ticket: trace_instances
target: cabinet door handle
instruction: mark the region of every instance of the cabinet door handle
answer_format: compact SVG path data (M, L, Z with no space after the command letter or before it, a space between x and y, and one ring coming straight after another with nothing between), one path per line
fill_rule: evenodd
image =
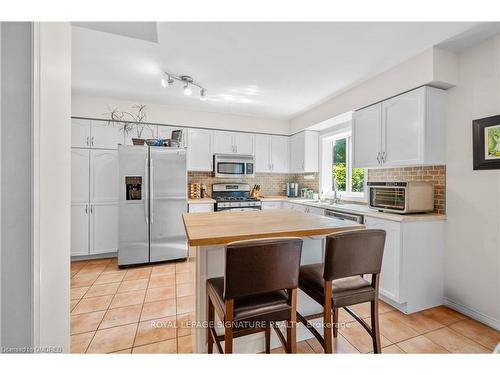
M94 137L91 137L91 145L94 146Z
M89 146L89 139L90 139L87 135L86 140L86 145Z
M90 214L93 214L93 204L90 204Z
M381 165L380 156L380 152L378 152L377 155L377 159L378 165Z
M382 153L381 159L383 164L384 163L386 162L386 154L384 150Z
M88 214L88 206L86 203L85 208L85 213Z

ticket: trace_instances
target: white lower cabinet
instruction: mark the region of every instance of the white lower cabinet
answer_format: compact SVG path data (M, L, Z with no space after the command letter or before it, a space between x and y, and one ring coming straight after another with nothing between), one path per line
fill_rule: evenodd
M262 203L262 209L282 209L283 207L283 202L281 201L265 201L263 202Z
M408 314L436 306L441 305L443 301L443 264L445 221L440 220L432 221L405 221L399 222L365 216L365 225L367 229L381 229L386 231L386 240L383 257L380 281L380 294L382 299L402 311Z
M119 220L118 215L118 203L112 203L104 204L92 204L90 212L90 244L89 251L90 255L114 252L118 251L118 224Z
M195 204L190 203L188 206L188 212L192 213L193 212L213 212L214 210L214 204L198 203L193 203Z
M71 256L84 256L89 255L89 204L71 204Z
M405 302L400 297L399 292L400 286L401 254L401 234L400 223L368 217L365 217L365 225L367 229L381 229L386 231L386 238L382 266L382 270L380 278L380 293L399 303Z

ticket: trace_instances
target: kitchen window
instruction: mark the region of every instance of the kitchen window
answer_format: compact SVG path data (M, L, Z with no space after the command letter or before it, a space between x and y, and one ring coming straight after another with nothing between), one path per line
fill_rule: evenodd
M343 198L351 198L364 200L366 173L365 169L361 168L354 168L352 165L352 141L351 132L345 132L333 135L322 138L322 154L321 183L324 195L327 195L334 190L333 183L335 178L339 195Z

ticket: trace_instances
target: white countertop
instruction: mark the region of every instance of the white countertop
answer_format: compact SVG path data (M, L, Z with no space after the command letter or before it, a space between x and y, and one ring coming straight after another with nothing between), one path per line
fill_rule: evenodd
M412 214L401 214L381 212L370 208L364 204L347 203L333 204L323 203L319 201L297 198L290 198L283 196L276 196L274 197L264 197L260 200L264 202L269 201L286 201L309 206L345 212L394 221L402 222L419 221L433 221L446 220L446 215L434 213Z

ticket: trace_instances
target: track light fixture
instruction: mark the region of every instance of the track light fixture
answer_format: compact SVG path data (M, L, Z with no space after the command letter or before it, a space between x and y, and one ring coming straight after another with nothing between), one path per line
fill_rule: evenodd
M166 77L161 79L161 83L163 87L172 86L176 80L183 83L184 87L183 91L186 96L191 96L193 91L192 90L192 86L197 86L200 90L200 100L204 101L207 100L207 90L202 85L195 81L191 76L185 75L176 75L165 71L164 73Z

